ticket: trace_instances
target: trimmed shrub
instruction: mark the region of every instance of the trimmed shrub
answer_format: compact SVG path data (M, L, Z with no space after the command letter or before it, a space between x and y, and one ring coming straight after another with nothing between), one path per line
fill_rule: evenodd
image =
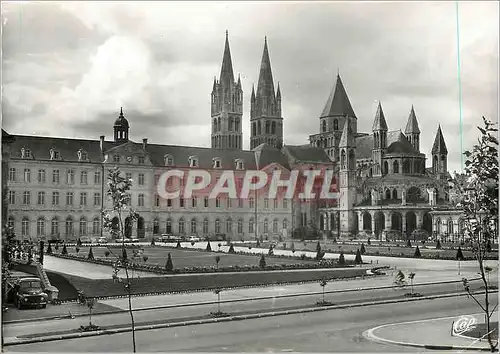
M51 243L49 243L46 251L47 254L50 255L53 253Z
M414 258L419 258L421 257L421 253L419 248L417 244L416 250L415 248Z
M371 241L370 238L368 238L367 243L369 245L371 245Z
M256 247L260 247L260 241L258 238L256 242Z
M127 253L126 248L123 248L122 253L122 260L125 261L129 258L128 257Z
M62 252L61 253L62 255L66 255L68 254L66 244L63 244Z
M456 257L457 260L461 261L465 259L462 251L460 245L457 250Z
M78 254L80 250L81 249L77 246L76 248L75 246L75 252Z
M173 264L172 260L171 255L169 252L168 254L166 263L165 268L166 271L172 271L173 269Z
M411 239L407 239L407 241L406 246L410 248L412 247L410 240Z
M266 262L264 254L262 254L259 262L259 267L263 269L266 268Z
M177 248L181 248L181 244L180 241L178 241L176 247Z
M338 263L340 265L345 265L345 257L343 251L341 251L339 256Z
M207 242L206 251L211 252L212 250L211 246L210 241Z
M318 241L316 247L316 251L318 251L316 252L321 251L321 246L319 241Z
M104 253L104 254L106 258L110 255L110 251L108 250L107 249Z
M154 236L151 241L151 246L155 246L155 241Z
M233 253L234 255L235 252L233 244L231 244L229 248L228 253Z
M271 256L275 255L274 254L273 247L271 244L268 251L268 255Z
M92 260L94 260L94 257L92 247L90 247L89 250L89 252L87 256L87 259Z
M436 245L436 249L440 250L442 248L440 240L438 238Z
M361 254L365 254L366 250L363 242L361 245L360 252Z
M355 258L355 262L356 264L360 264L362 263L362 259L360 249L357 249Z

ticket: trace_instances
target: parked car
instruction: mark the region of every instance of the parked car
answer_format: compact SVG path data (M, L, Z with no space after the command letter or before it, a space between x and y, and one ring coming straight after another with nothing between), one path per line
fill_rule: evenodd
M162 235L160 238L160 242L176 242L183 241L182 237L178 236L163 234Z
M101 237L97 239L97 243L107 243L108 241L106 237Z
M81 236L80 239L81 242L84 243L92 243L92 241L90 237L86 236Z
M23 307L37 307L45 308L47 304L48 296L43 290L40 279L35 277L26 277L18 280L15 287L14 304L19 310Z
M199 242L202 240L198 237L194 236L190 236L187 241L192 242Z
M140 242L140 239L136 237L130 237L132 238L128 239L128 243L129 242L133 243Z

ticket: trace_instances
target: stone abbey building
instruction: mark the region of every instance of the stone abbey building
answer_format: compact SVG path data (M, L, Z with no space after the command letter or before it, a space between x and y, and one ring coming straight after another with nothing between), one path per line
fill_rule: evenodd
M214 79L211 95L211 148L154 144L144 138L140 143L128 139L135 120L121 111L113 125L113 139L107 139L104 135L92 140L4 134L10 138L8 167L3 165L6 178L5 197L8 209L7 219L20 239L74 239L85 236L103 236L101 211L110 207L105 195L108 169L118 165L123 174L132 179L131 206L141 215L136 222L125 222L126 237L149 238L163 234L196 235L201 237L222 234L233 239L251 239L262 236L268 238L289 237L295 228L313 224L328 233L345 237L383 237L394 232L411 236L414 230L422 229L440 234L441 230L451 234L460 231L459 214L448 209L447 151L442 132L439 127L431 153L432 167L426 169L426 155L419 150L420 131L415 110L411 108L405 132L388 130L382 106L378 107L371 134L358 132L357 119L339 74L319 120L320 133L310 136L310 144L297 146L284 144L281 92L279 83L275 89L268 46L265 40L257 88L252 87L250 106L250 150L243 150L242 120L243 116L243 89L240 77L235 80L227 32L220 76ZM158 195L155 187L160 174L171 169L189 170L195 168L208 169L213 175L231 168L237 176L243 176L245 171L258 169L269 171L279 168L285 170L334 169L340 195L338 202L304 201L296 198L271 200L258 196L245 199L210 199L196 196L188 200L182 198L162 200ZM181 181L173 181L181 187Z

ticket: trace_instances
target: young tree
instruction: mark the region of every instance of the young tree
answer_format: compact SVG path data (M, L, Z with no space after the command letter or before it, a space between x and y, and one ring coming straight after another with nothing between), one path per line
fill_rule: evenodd
M411 244L411 243L410 239L407 239L407 241L406 246L410 248L412 247Z
M367 243L369 245L371 245L371 240L372 239L368 238Z
M109 257L110 253L110 251L106 250L104 253L104 254L106 258Z
M155 246L155 239L154 236L151 240L151 241L150 245L153 246Z
M457 250L456 257L456 258L458 262L458 275L460 275L460 261L462 261L464 260L464 256L460 246L459 246Z
M260 259L259 264L260 268L264 269L266 266L266 262L264 254L262 254Z
M219 255L218 254L215 258L216 265L216 269L218 269L218 267L220 260L221 259Z
M472 251L477 262L485 291L484 300L482 301L470 291L468 280L463 278L464 288L485 314L488 341L491 351L497 350L498 342L494 343L491 334L491 318L497 306L496 304L491 310L489 291L490 287L486 277L486 270L485 259L492 242L498 234L498 172L499 168L498 155L498 144L496 124L483 117L483 127L478 127L480 134L478 141L473 147L471 151L465 151L465 174L456 176L450 181L457 194L456 206L463 211L465 233L469 238L472 245Z
M293 242L292 241L291 248L291 252L294 253L295 253L295 247Z
M169 252L168 254L166 263L165 268L168 271L172 271L173 269L173 264L172 260L171 255Z
M121 257L116 255L116 260L113 267L113 279L124 284L128 299L128 310L131 320L132 336L133 352L136 353L135 325L132 307L132 278L129 269L131 260L128 259L125 244L125 218L128 217L131 222L137 220L138 214L129 206L131 200L130 191L132 184L132 180L121 176L120 168L116 167L109 171L108 175L107 190L107 195L112 205L111 210L103 210L103 228L112 234L116 238L122 240L121 248L122 252ZM125 272L125 279L119 278L118 273L122 268ZM118 229L115 224L112 220L114 215L118 218ZM107 249L113 254L109 248Z
M338 263L340 265L345 265L345 257L343 251L341 251L339 256Z
M321 246L319 241L318 240L316 247L316 251L321 251Z
M320 282L320 286L322 287L322 304L325 304L325 287L327 284L327 282L325 278L322 278Z
M274 254L273 247L273 245L271 244L268 251L268 255L271 256Z
M176 248L181 248L181 244L179 240L176 245Z
M415 276L415 274L416 273L410 272L408 276L409 280L410 278L411 287L411 291L412 297L414 293L413 288L413 280Z
M421 253L418 244L417 246L414 253L414 258L419 258L421 257Z

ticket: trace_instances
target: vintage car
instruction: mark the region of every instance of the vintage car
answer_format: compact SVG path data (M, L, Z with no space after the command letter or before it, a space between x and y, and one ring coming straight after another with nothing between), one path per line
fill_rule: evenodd
M23 307L37 307L45 308L47 304L48 297L47 293L43 292L41 281L38 277L25 277L17 280L14 291L14 304L19 310Z

